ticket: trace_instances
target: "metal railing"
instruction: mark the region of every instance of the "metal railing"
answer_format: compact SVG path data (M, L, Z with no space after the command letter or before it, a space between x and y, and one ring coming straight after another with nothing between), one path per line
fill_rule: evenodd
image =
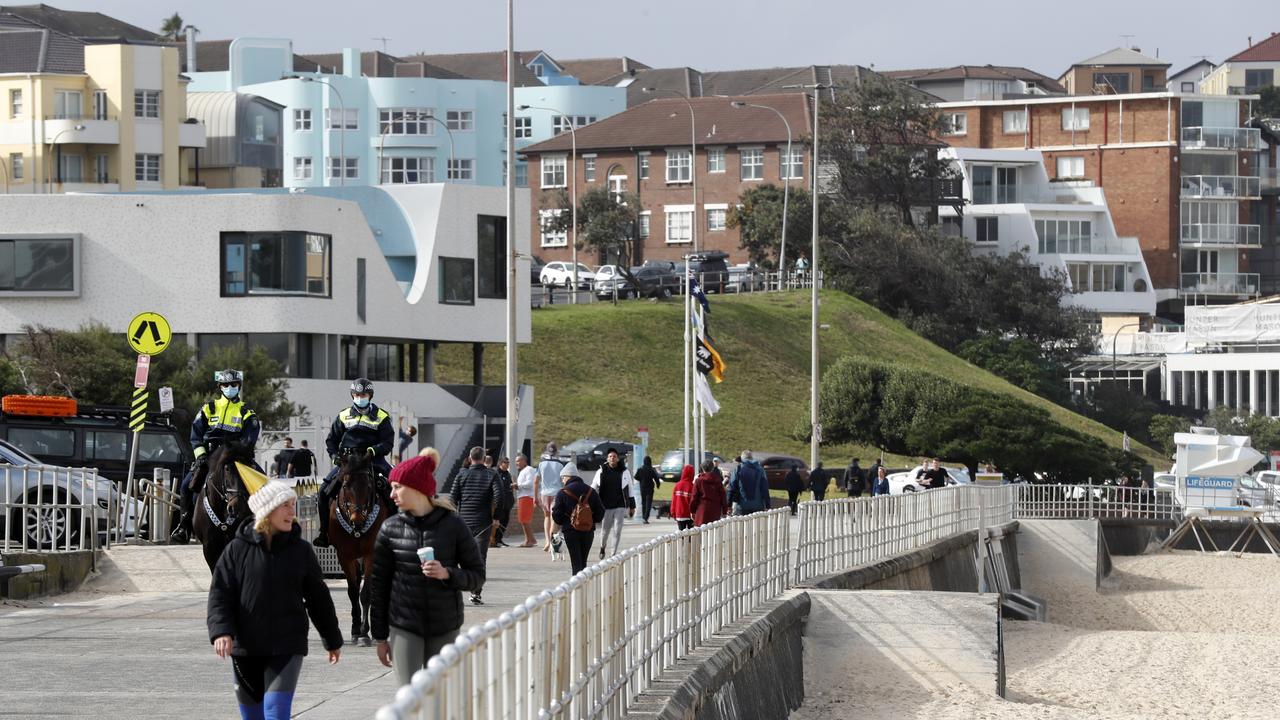
M1228 150L1255 151L1261 149L1261 139L1260 130L1255 128L1205 127L1183 127L1181 134L1181 142L1184 150Z
M1181 290L1182 294L1203 295L1258 295L1259 281L1259 273L1181 273Z
M730 270L728 277L722 282L706 281L704 286L713 292L738 293L773 292L811 288L813 281L813 272L791 270L784 274L776 271L770 272L741 273ZM531 287L531 306L535 308L572 304L575 292L572 288L561 285L545 285L535 282ZM650 290L638 297L633 287L611 289L603 294L597 293L593 286L589 289L577 290L577 304L605 302L615 302L652 297L660 294ZM673 287L670 296L677 297L683 293L681 288ZM818 281L821 288L823 280L820 272Z
M1227 175L1184 175L1181 179L1181 198L1260 198L1260 181L1259 177Z
M1139 518L1159 520L1180 519L1182 512L1170 490L1102 485L1028 485L1016 486L1015 519L1082 519Z
M115 493L106 492L94 472L50 466L0 466L0 550L26 552L39 551L64 552L94 549L101 542L109 544L112 538L113 518L120 507Z
M1181 225L1181 244L1191 246L1255 247L1261 247L1261 226L1250 224L1207 224L1191 223Z

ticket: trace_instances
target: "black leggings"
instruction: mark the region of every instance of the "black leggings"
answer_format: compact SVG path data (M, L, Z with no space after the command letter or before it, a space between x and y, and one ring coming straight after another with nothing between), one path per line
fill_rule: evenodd
M654 493L653 489L646 492L643 488L641 491L642 518L646 523L648 521L652 508Z
M587 567L587 560L594 537L594 530L584 532L576 530L568 525L561 530L569 554L571 565L571 575L576 575Z
M287 720L291 715L291 707L303 659L303 655L232 657L235 693L243 720Z

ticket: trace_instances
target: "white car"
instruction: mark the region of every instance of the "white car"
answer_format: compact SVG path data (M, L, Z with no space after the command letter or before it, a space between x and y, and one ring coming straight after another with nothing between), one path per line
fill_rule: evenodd
M555 261L546 264L540 274L540 283L545 286L555 286L570 287L573 282L573 270L574 266L572 262ZM578 282L579 289L591 289L596 279L596 274L587 266L579 262L577 266Z
M923 465L919 465L909 471L894 473L887 476L891 495L916 492L926 489L922 484L922 480L916 480L917 473L924 469ZM942 467L948 474L947 486L972 484L966 468Z

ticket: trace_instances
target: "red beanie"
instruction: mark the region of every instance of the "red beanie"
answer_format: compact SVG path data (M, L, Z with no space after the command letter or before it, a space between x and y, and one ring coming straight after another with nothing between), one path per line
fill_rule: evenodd
M434 473L438 463L438 455L434 449L429 448L421 454L397 465L393 468L389 478L390 482L414 489L430 497L436 496L437 485Z

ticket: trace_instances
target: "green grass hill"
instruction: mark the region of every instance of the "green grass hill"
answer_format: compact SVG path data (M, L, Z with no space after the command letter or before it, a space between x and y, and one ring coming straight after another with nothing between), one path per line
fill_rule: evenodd
M638 301L550 307L532 311L533 343L518 348L519 381L535 386L536 443L552 438L562 443L584 436L632 438L637 427L649 427L652 455L682 444L681 304L678 298L663 302ZM730 456L745 448L785 452L808 458L807 445L790 437L793 431L807 422L809 387L809 293L795 292L732 296L710 296L709 328L727 367L724 381L712 389L723 410L706 424L710 447ZM823 291L819 321L830 328L820 331L820 360L824 369L843 356L851 355L882 362L921 368L972 386L1004 394L1047 408L1058 421L1120 447L1122 434L1019 388L941 349L869 305L841 292ZM443 345L437 355L437 382L471 382L471 349L465 345ZM823 448L823 460L833 467L846 465L850 456L875 457L875 449L834 444ZM484 382L503 383L503 359L500 349L490 347L485 355ZM1161 461L1157 452L1134 442L1133 448L1149 462Z

